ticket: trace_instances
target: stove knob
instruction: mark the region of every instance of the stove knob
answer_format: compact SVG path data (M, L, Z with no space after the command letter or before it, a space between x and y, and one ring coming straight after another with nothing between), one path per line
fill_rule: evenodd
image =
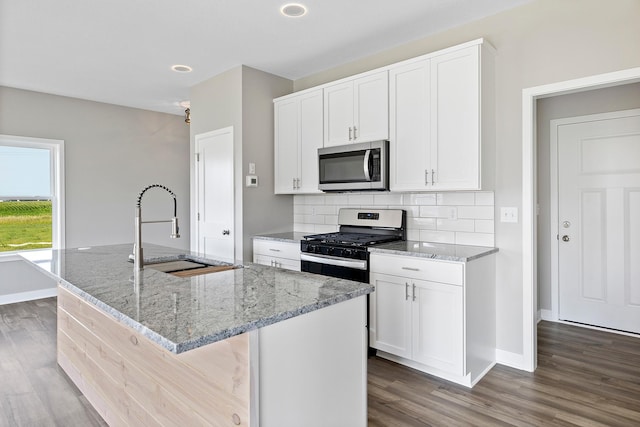
M327 254L332 255L334 253L334 249L333 247L329 247L327 250Z
M344 249L342 253L343 256L348 257L352 256L353 252L351 249Z

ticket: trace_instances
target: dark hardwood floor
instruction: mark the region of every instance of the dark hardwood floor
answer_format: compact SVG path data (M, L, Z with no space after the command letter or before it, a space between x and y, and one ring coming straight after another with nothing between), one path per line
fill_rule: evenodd
M640 426L640 339L550 322L541 322L538 327L539 368L532 374L501 366L497 366L470 390L379 358L369 359L369 426L401 427L412 426ZM55 298L0 306L0 426L62 426L66 427L106 425L57 365L55 358L56 334Z
M369 361L369 426L548 426L640 426L640 338L630 337L551 322L541 322L538 326L538 369L533 374L497 365L471 390L377 358Z

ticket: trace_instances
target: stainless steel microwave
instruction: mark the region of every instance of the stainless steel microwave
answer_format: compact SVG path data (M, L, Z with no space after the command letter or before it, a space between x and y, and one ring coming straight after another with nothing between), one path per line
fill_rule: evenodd
M385 140L322 148L318 148L319 168L319 189L326 192L367 191L388 191L388 172L389 156L388 150L389 142Z

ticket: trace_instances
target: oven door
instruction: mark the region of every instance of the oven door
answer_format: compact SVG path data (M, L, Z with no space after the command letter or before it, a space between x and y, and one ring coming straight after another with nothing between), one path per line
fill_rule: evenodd
M351 280L367 283L369 282L369 276L368 261L314 254L301 253L301 271L314 273L323 275L333 277Z

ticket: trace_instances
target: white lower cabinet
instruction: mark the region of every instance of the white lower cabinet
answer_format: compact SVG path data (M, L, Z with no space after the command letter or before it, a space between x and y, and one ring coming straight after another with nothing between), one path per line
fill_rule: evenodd
M372 253L370 282L376 287L370 298L370 345L378 350L380 356L469 387L479 380L495 363L495 259L493 254L467 263L433 260L416 257Z
M275 267L298 271L301 269L300 252L300 242L289 242L261 239L253 239L253 262L259 264Z

